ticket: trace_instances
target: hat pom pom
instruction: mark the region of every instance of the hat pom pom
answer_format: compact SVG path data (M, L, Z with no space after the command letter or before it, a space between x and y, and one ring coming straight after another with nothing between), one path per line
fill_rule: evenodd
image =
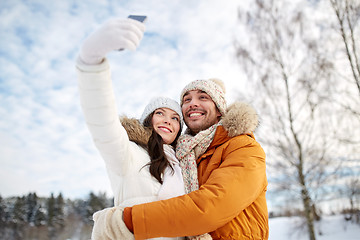
M210 78L212 79L208 79L218 85L222 90L225 95L226 92L225 85L223 81L221 79L215 78Z

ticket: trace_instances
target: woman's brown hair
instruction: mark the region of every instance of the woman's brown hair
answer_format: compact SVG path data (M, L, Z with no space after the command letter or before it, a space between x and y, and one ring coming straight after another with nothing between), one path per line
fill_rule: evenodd
M152 129L152 133L148 141L147 146L147 150L151 160L149 164L149 170L152 176L154 176L162 185L162 182L163 184L162 175L165 170L167 166L170 166L172 172L174 171L167 158L164 152L163 145L164 143L162 137L153 129L152 122L152 118L154 113L153 111L144 121L144 126ZM174 147L175 149L177 140L178 139L181 133L181 125L180 123L180 128L178 133L175 139L170 145Z

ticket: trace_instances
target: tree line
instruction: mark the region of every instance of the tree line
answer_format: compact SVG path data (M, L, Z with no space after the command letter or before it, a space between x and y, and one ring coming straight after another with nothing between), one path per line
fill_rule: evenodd
M108 198L104 193L96 194L92 192L84 199L74 199L76 200L65 199L60 192L56 197L53 193L48 197L40 197L35 193L31 193L21 196L4 198L0 196L0 239L66 239L66 237L61 237L66 231L70 238L81 228L86 228L85 233L78 233L83 239L90 238L92 223L92 214L97 211L113 205L113 199Z
M93 224L92 217L93 213L104 208L113 206L113 198L108 198L105 193L100 193L96 194L91 192L83 199L65 199L61 193L55 196L53 193L48 197L39 197L35 192L21 196L4 198L0 196L0 239L7 239L15 240L20 239L25 240L58 240L73 239L86 240L90 239ZM350 208L344 208L333 214L343 214L344 220L356 222L360 225L360 208L357 208L355 195L359 194L357 182L352 188L349 188L349 192L353 198L351 198L354 205ZM282 212L269 212L270 217L288 216L302 216L303 212L294 206L293 208L284 208ZM321 215L314 206L312 210L316 220L321 220Z

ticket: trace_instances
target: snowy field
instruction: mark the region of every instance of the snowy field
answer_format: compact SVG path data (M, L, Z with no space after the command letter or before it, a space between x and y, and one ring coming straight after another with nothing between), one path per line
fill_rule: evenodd
M316 223L316 240L360 240L360 225L348 222L344 220L343 216L325 216L321 221ZM269 240L309 240L305 229L300 230L295 226L298 226L300 220L296 217L290 218L284 217L279 218L273 218L269 220L269 224L270 232ZM320 236L319 232L323 233Z

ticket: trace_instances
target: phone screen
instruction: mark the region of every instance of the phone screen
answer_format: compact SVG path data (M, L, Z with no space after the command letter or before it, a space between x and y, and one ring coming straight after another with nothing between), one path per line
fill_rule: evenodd
M127 17L135 20L136 20L140 22L145 22L145 21L147 18L147 16L139 15L130 15Z

